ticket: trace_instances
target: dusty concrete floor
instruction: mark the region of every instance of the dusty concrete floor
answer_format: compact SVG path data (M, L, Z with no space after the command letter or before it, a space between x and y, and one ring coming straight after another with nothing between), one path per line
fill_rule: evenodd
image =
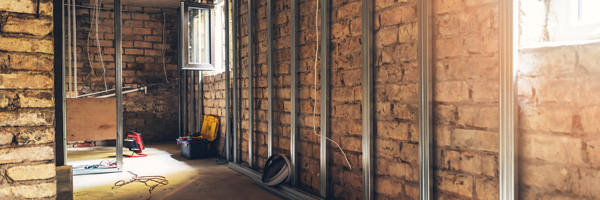
M114 182L121 180L129 180L133 176L127 172L128 170L141 176L165 176L169 182L167 186L157 186L152 193L152 199L262 199L281 199L254 184L250 178L228 168L226 164L222 165L216 165L215 158L188 160L180 155L179 146L174 143L164 143L162 144L147 144L145 152L149 157L135 158L124 158L124 172L120 173L99 174L93 175L79 175L73 177L74 193L74 199L145 199L149 196L148 187L142 183L137 182L126 185L117 189L112 189ZM68 164L74 166L99 163L102 159L114 159L114 147L95 147L93 148L77 148L68 150ZM131 153L126 148L123 153Z

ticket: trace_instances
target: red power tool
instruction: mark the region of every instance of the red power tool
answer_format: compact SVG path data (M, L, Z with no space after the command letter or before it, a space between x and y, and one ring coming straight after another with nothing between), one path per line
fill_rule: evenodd
M129 131L125 140L124 138L124 147L129 148L129 150L134 152L133 154L129 155L125 155L123 156L130 157L144 157L148 156L146 154L142 154L142 151L145 149L141 134L131 131Z

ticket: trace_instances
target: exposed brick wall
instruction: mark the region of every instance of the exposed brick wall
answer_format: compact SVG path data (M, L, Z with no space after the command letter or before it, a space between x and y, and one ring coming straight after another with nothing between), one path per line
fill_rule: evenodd
M131 6L124 6L122 15L123 21L123 80L124 86L148 86L148 94L129 93L123 96L124 108L124 131L136 131L142 133L145 141L168 141L177 137L177 59L177 17L175 9L171 9ZM96 92L105 90L101 60L98 50L96 38L96 26L92 19L92 9L88 8L77 7L77 31L78 87L79 95L92 92ZM103 4L99 13L98 26L98 37L106 71L106 86L109 90L115 87L114 54L114 17L112 4ZM165 66L164 70L162 53L163 43L163 22L166 17ZM83 6L93 6L93 1L89 2L82 2ZM90 37L88 51L88 33ZM92 31L90 35L90 26L92 24Z
M598 171L598 165L600 158L598 151L600 140L597 134L600 130L599 120L600 102L597 92L600 87L599 55L600 43L596 42L582 45L553 46L520 50L518 70L519 136L518 140L519 146L519 189L520 199L600 199L600 192L597 187L600 183L600 175Z
M433 192L436 199L498 199L498 65L498 43L498 1L494 0L481 1L463 0L435 0L434 5L434 81L433 91L434 109L434 149L432 153L434 157L433 166L434 188Z
M434 194L436 198L484 199L498 198L498 26L498 7L496 1L440 1L435 2L435 36L434 117L435 129ZM417 1L376 1L375 6L376 84L376 196L381 199L418 199L418 150L417 113L418 109L417 22ZM334 198L347 199L358 199L362 197L362 183L361 154L361 60L361 2L357 0L332 1L331 71L332 105L332 139L340 143L348 155L353 169L347 168L343 157L333 145L329 147L333 153L331 180ZM320 131L320 74L317 74L317 96L313 95L315 34L314 29L315 0L300 1L299 60L299 131L298 152L300 188L315 194L319 192L319 138L312 133L312 119L313 105L317 108L316 128ZM282 19L276 18L275 41L276 82L276 116L289 117L288 98L288 71L279 67L288 65L287 42L281 45L280 40L288 40L289 34L282 35L280 23L290 23L287 12ZM247 72L246 5L243 1L240 16L241 61L242 127L247 127L247 117L243 115L247 110ZM288 144L288 119L278 119L275 135L277 144L282 151ZM256 63L262 64L263 48L258 45L255 57ZM262 44L262 23L257 23L257 44ZM242 159L247 162L247 140L242 141ZM257 110L265 109L266 105L259 105L264 96L257 94ZM267 67L261 67L255 76L262 77ZM260 91L266 86L256 84ZM257 1L257 7L264 5ZM263 9L255 9L259 14ZM256 19L262 19L260 13Z
M498 8L497 1L460 1L436 0L434 10L435 15L434 42L434 159L433 167L435 199L498 199L498 193ZM596 122L599 102L592 94L598 87L598 43L575 46L522 49L519 67L519 191L521 199L600 199L600 195L594 187L598 181L596 148L599 138L593 135L600 129ZM376 119L376 194L378 199L418 199L418 116L417 15L417 1L377 1L375 5ZM331 76L332 98L332 137L348 153L353 169L347 168L342 156L334 146L329 147L333 153L331 185L334 197L340 199L360 199L362 194L361 148L361 36L360 1L354 0L333 1L331 50L332 66ZM316 0L300 0L299 61L299 131L298 152L300 188L316 195L319 191L319 138L312 133L312 107L317 106L316 129L320 129L320 78L317 79L317 96L313 95L313 67L315 42L314 15ZM290 79L289 64L289 0L275 3L274 21L275 103L275 152L288 154L289 146ZM266 152L262 149L266 142L266 120L266 85L262 81L266 74L264 1L257 1L255 12L257 20L255 65L256 123L256 158L265 158ZM242 122L245 136L242 146L242 158L247 162L247 57L246 21L247 4L242 4L240 17L241 63ZM216 76L209 84L223 84Z
M283 154L289 156L290 147L291 119L291 64L290 66L291 58L291 37L290 33L291 25L290 19L291 11L290 0L283 0L279 1L274 1L273 8L273 53L272 57L274 66L273 93L274 113L274 141L273 147L274 153Z
M320 70L320 61L317 67L317 80L316 97L314 94L314 66L316 41L315 28L315 13L317 6L317 0L300 0L298 5L298 12L299 16L298 21L298 64L297 68L298 70L298 94L297 98L298 108L298 134L296 147L297 155L298 172L300 188L318 195L320 187L320 168L319 162L320 158L319 151L320 138L313 133L313 119L314 119L317 132L320 132ZM316 106L316 112L315 118L313 118L313 106ZM318 18L318 27L320 31L320 18ZM316 105L314 100L317 99Z
M253 141L254 141L253 148L254 155L253 160L255 169L261 171L268 157L267 134L268 136L268 121L267 117L268 105L268 85L267 76L268 72L267 57L267 0L254 0L253 3L254 8L252 10L254 16L253 20L254 30L253 46L254 50L253 59L253 87L254 104Z
M305 0L299 3L300 12L299 39L299 112L298 119L299 131L297 151L299 170L299 176L300 188L317 194L319 186L319 138L313 133L312 120L313 106L314 100L312 88L314 79L313 69L315 48L314 15L316 1ZM290 61L290 27L289 16L290 0L274 2L274 16L282 16L274 18L274 66L275 72L274 83L275 123L276 127L274 133L274 152L289 154L290 116ZM254 118L255 148L255 169L261 171L267 156L267 111L268 107L267 90L267 49L266 32L267 28L266 19L266 1L255 1L253 10L256 24L253 42L255 54L254 61L254 75L255 114ZM248 65L247 26L247 1L241 1L239 5L239 20L237 37L239 42L239 67L240 99L241 143L241 158L243 163L248 163L248 140L248 99L247 69ZM319 128L319 122L320 104L317 104L317 131ZM316 95L321 95L319 90Z
M213 146L211 150L218 155L225 157L225 152L223 150L225 142L226 125L226 121L225 114L226 116L225 81L225 74L221 73L213 76L203 76L202 80L203 86L203 112L205 116L214 116L218 118L220 123L216 135L217 135L217 139Z
M362 4L361 0L333 0L331 4L331 36L329 40L331 45L331 87L331 139L338 142L348 157L352 169L349 168L340 150L333 144L329 147L332 153L331 172L331 186L335 197L341 199L362 199L362 181L357 181L362 179L362 151L361 147L362 135L362 114L361 110L362 96L362 46L361 42L362 36L362 19L361 14Z
M252 11L254 16L253 21L254 26L253 51L253 84L254 106L253 139L254 143L253 147L254 155L253 165L255 170L261 171L268 156L267 136L268 134L268 108L267 53L267 0L253 2L254 9ZM248 162L248 130L249 126L248 115L248 43L247 15L248 7L247 0L238 4L240 17L238 18L239 24L237 24L239 32L237 36L240 43L238 74L239 87L241 94L239 103L240 107L241 135L241 159L246 165ZM273 137L278 138L280 133L276 129ZM277 91L274 94L274 100L277 101Z
M381 25L381 20L377 20L377 32L385 28L395 33L391 38L397 38L391 42L376 41L381 55L377 57L378 73L377 77L378 87L377 108L382 111L378 113L377 122L382 124L376 129L383 133L377 141L381 144L378 148L382 155L378 160L382 165L378 171L378 180L382 187L377 196L384 199L413 198L418 197L417 174L417 148L416 113L417 107L416 66L416 2L386 2L378 5L377 18L386 17L393 18L394 22ZM331 138L340 144L348 155L353 170L348 168L343 156L334 144L329 147L332 152L331 185L335 199L362 199L362 180L361 151L361 81L361 36L361 2L357 0L347 1L332 1L331 44L332 131ZM315 22L316 0L300 0L299 5L299 64L298 127L299 131L297 153L299 168L299 187L305 191L318 195L320 187L319 147L321 139L313 133L313 106L316 106L316 129L320 132L320 61L317 65L317 92L314 96L314 60L316 43ZM290 108L290 27L289 16L290 0L274 3L274 52L273 56L275 72L274 83L275 122L274 145L275 152L289 154ZM261 115L267 111L266 74L266 33L265 20L263 13L266 9L262 1L255 1L256 23L254 42L255 48L255 106L255 134L266 141L266 124ZM241 2L237 37L240 39L240 79L242 139L241 154L243 164L247 162L247 55L247 2ZM266 158L266 151L261 153L260 149L264 144L260 138L254 138L260 151L255 151L255 158ZM395 75L387 74L381 69L398 71ZM402 15L395 18L389 14L401 11ZM385 87L397 89L393 94L386 94L391 90ZM400 49L402 56L391 55ZM255 163L260 172L262 163ZM320 16L317 21L320 34ZM388 163L395 168L388 169ZM403 77L400 82L396 75ZM396 190L399 185L403 190Z
M56 195L56 180L54 138L54 97L53 89L54 79L53 69L54 51L52 30L53 26L52 16L53 4L48 0L40 1L0 1L0 168L0 199L22 199L27 198L54 199Z
M376 86L375 113L377 139L375 143L376 150L376 166L375 191L378 199L418 199L419 192L418 181L418 74L417 47L418 34L417 19L417 1L412 0L399 3L391 1L380 1L375 3L375 36Z
M248 21L248 1L239 1L238 8L238 15L239 13L237 28L238 32L237 35L239 44L237 44L239 49L238 54L239 57L237 69L238 81L238 95L239 99L238 103L239 107L239 113L238 117L240 130L239 134L240 134L238 142L238 149L241 162L247 165L249 161L248 158L248 119L248 70L248 31L247 27Z

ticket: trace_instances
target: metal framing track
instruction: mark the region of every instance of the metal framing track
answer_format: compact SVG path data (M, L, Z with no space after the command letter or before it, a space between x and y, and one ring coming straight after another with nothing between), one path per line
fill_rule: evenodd
M66 140L66 106L65 83L65 44L64 40L65 36L64 31L64 0L54 0L54 8L53 13L55 26L53 26L54 48L54 71L55 79L54 77L55 114L56 122L55 131L56 153L56 166L61 166L66 165L67 161Z
M180 136L188 136L188 131L189 125L188 127L189 108L188 104L189 104L188 92L189 82L189 71L183 69L184 62L183 59L178 59L179 63L178 67L179 73L180 95L179 93L180 103ZM180 36L179 41L179 48L180 58L184 57L185 40L182 38L186 37L186 36L183 30L184 23L186 22L185 14L186 10L183 1L180 6L179 12L180 14L179 27L178 31Z
M68 85L67 89L68 89L67 93L67 97L71 98L73 93L72 90L73 89L72 84L72 57L73 53L72 46L72 37L71 24L71 10L70 6L67 5L67 11L66 16L67 20L66 25L67 23L67 50L68 56L65 57L68 58L67 62L68 80L67 78ZM68 4L72 4L71 0L67 0Z
M234 170L249 177L258 185L264 189L284 199L299 200L308 200L313 199L318 200L323 198L321 198L313 195L300 190L289 186L284 184L274 187L264 185L261 180L262 174L254 170L245 167L241 165L236 163L230 162L228 165L229 168Z
M179 74L180 88L180 93L179 95L181 104L180 107L181 111L180 112L180 129L181 135L179 136L186 136L186 124L185 126L186 120L186 104L187 102L185 98L186 91L186 87L187 83L185 78L187 74L185 70L180 70Z
M517 47L518 27L518 4L515 0L500 1L500 11L499 15L500 21L500 52L500 71L499 80L500 84L499 93L499 170L499 198L505 200L517 199L517 159L516 152L517 144L516 135L517 131L516 92L516 76L515 61L517 61L517 52L514 47Z
M197 102L198 106L197 113L198 116L196 122L197 120L197 126L199 127L196 127L198 132L202 131L201 130L202 125L204 117L204 94L203 96L204 91L202 79L202 71L198 71L198 98Z
M122 77L122 61L123 63L122 54L122 7L121 0L114 0L114 14L114 18L115 58L115 74L116 102L117 118L116 116L117 123L116 152L117 168L120 172L123 168L123 112Z
M231 103L230 94L230 64L230 30L229 15L230 11L229 0L225 0L224 4L225 10L224 16L225 26L225 83L225 87L226 111L225 115L226 123L226 134L225 138L226 158L230 162L230 146L231 128L231 124L230 116L231 108L230 101Z
M182 59L178 59L178 67L177 71L178 77L177 81L178 87L178 129L179 137L183 136L183 117L182 113L183 109L183 98L182 100L183 85L182 83L183 71L180 69L183 64ZM183 46L181 38L183 38L183 31L179 31L183 28L181 26L182 18L183 12L182 14L183 9L179 8L181 9L178 9L178 17L180 18L178 21L178 37L180 38L178 41L178 57L181 58L183 57L183 54L181 50Z
M239 47L237 33L238 35L238 15L237 8L239 0L233 0L232 13L233 13L232 26L232 34L233 38L232 39L233 49L232 54L233 52L233 70L232 68L233 74L233 162L239 162L238 139L239 138L238 123L239 116L238 97L239 92L238 89L238 53Z
M247 26L248 30L248 113L248 117L249 121L248 128L248 155L249 153L248 163L250 167L253 167L253 118L254 112L253 104L254 106L253 87L253 61L254 63L253 55L254 51L253 50L253 26L252 22L253 16L253 0L248 0L248 7L247 11L248 17L248 22Z
M75 97L75 99L78 95L77 87L78 89L77 70L77 51L76 46L77 48L77 20L76 5L75 7L76 2L77 1L73 0L72 5L72 14L73 12L72 19L72 24L73 22L72 29L72 33L73 39L72 37L73 43L73 52L72 56L73 68L72 67L73 73L73 77L71 77L73 80L73 84L72 93L70 93L70 98Z
M374 187L373 176L374 164L372 160L375 158L373 153L374 133L374 100L373 96L374 92L374 85L373 48L373 22L373 0L362 0L362 31L363 47L362 56L363 60L362 73L362 91L363 95L362 99L363 103L362 116L362 128L363 132L362 143L362 147L363 185L363 190L364 194L363 199L374 199Z
M326 198L330 196L329 177L330 176L328 142L326 137L329 137L330 127L330 122L329 118L330 112L330 81L329 77L330 75L329 71L330 61L329 57L330 51L330 45L329 41L330 37L330 0L322 0L321 9L322 7L321 18L321 91L321 124L320 151L320 183L321 187L320 191L321 197Z
M182 109L182 116L183 136L187 136L188 134L188 125L187 127L188 121L187 122L188 115L188 94L187 96L188 90L188 84L189 86L188 79L188 72L190 72L186 70L182 70L182 77L179 78L182 79L182 104L183 102Z
M432 40L433 36L432 31L433 24L432 5L432 0L423 0L418 2L418 17L419 37L418 41L419 79L419 161L419 178L420 200L427 200L431 198L431 173L430 158L432 123L432 83L433 49Z
M196 86L199 81L196 81L197 79L195 75L197 71L190 71L190 78L191 84L190 89L190 96L192 104L190 106L190 116L189 114L190 120L190 124L189 124L191 136L195 133L196 125L196 120L197 120L196 116L198 113L198 118L199 116L199 107L197 103L196 105L196 102L200 103L199 97L197 100L196 94L197 96L196 90ZM198 90L200 89L200 85L198 83Z
M273 49L273 43L272 34L273 30L272 17L273 8L272 1L274 0L268 0L267 5L267 27L268 25L267 38L268 51L267 55L268 73L268 139L267 137L268 143L268 158L273 154L273 145L274 117L273 112L274 108L273 101L273 82L274 70L272 57Z
M114 0L114 32L115 40L114 38L115 54L115 86L116 108L116 154L115 154L117 167L82 170L77 170L73 172L73 175L81 175L90 174L109 173L122 172L123 168L123 113L122 72L122 11L122 7L121 0Z
M290 49L291 57L290 65L291 81L291 98L290 96L291 105L290 118L291 116L290 124L291 128L290 137L290 158L292 174L291 181L292 185L297 186L298 182L297 164L296 153L296 143L298 136L297 118L298 114L298 102L297 98L298 94L298 66L298 49L297 45L298 39L297 35L298 25L298 0L291 0L291 37L290 35L291 43L291 51Z

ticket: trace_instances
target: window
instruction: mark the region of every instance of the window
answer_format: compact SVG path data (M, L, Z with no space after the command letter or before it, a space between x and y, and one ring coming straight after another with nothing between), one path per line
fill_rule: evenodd
M184 63L181 69L190 70L213 71L206 73L215 75L225 71L225 33L225 25L230 23L225 23L225 13L224 0L214 0L214 4L205 4L186 2L181 2L181 13L184 13L181 20L183 21L182 40L184 49L182 49Z
M598 39L600 35L600 0L557 0L553 6L556 14L556 34L553 40L558 41L577 40Z
M182 2L180 7L182 15L183 41L182 41L184 61L182 69L189 70L202 70L211 71L215 69L214 48L214 44L213 40L214 36L212 16L213 11L212 10L213 6L205 4L186 2Z
M580 24L598 24L600 21L600 12L597 11L600 7L600 1L596 0L578 0L572 2L578 4L571 7L573 7L577 6L576 9L577 16L576 18L576 22Z
M215 71L212 73L216 74L223 73L225 70L225 41L225 24L224 20L225 20L224 0L215 0L215 12L213 12L213 16L215 27L214 26L215 35L214 33L215 50L216 54L215 55Z
M205 9L199 9L189 8L189 35L188 37L190 41L188 46L189 60L189 64L196 64L211 63L211 50L210 23L208 23L210 20L210 11Z

